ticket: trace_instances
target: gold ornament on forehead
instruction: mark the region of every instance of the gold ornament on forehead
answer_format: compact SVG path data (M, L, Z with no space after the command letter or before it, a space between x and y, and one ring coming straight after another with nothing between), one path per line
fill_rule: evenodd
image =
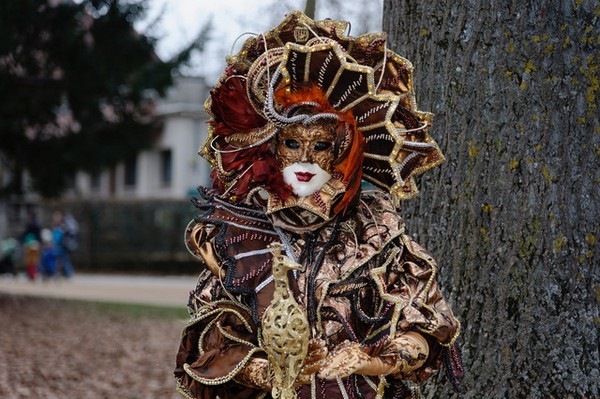
M309 38L310 33L308 28L305 26L298 26L294 28L294 32L293 34L295 39L297 43L303 44L307 42Z

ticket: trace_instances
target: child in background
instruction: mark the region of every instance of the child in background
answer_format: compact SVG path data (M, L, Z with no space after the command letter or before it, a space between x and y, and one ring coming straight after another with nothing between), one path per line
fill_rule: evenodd
M51 278L55 276L57 269L57 252L53 240L53 234L51 230L47 229L43 229L41 233L42 240L43 246L39 268L39 270L45 280L46 279Z
M27 233L23 238L23 261L25 265L27 274L31 280L35 280L39 262L40 260L40 253L41 247L40 243L33 233Z
M57 210L53 214L52 220L53 227L52 232L53 238L53 242L57 259L57 264L58 270L64 277L69 278L73 275L73 267L70 258L70 253L73 248L71 240L67 239L70 237L70 226L66 224L65 217L62 211ZM73 218L70 222L74 222Z
M27 217L25 228L21 236L21 241L23 253L23 262L28 276L31 280L35 279L40 259L41 245L41 234L40 236L41 229L34 211L29 211Z

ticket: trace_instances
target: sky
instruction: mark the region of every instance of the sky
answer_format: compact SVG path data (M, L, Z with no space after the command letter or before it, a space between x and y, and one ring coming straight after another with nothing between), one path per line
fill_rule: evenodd
M147 29L151 35L159 39L156 49L159 56L168 59L192 41L207 23L212 23L211 37L203 52L195 56L190 67L184 70L185 74L206 76L209 81L215 82L225 66L225 56L232 52L232 47L237 37L246 32L262 33L274 27L291 11L304 9L306 0L149 0L149 8L146 18L138 23L136 27L144 33ZM330 18L348 20L352 25L352 35L381 30L383 0L317 0L316 19ZM237 52L245 39L245 35L239 39L233 49L233 53ZM156 24L150 23L159 18Z

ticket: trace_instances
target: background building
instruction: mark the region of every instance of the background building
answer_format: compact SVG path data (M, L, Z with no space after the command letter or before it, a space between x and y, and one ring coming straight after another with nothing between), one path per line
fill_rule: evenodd
M196 191L196 186L209 184L209 175L208 164L197 155L197 149L206 141L208 116L204 110L203 105L208 95L208 89L203 78L189 77L181 77L176 79L175 85L170 89L166 98L158 104L157 115L163 122L163 128L154 143L153 147L124 162L117 165L113 168L93 174L81 172L76 176L73 187L65 196L65 199L107 199L115 200L138 199L162 199L185 200Z
M157 103L157 115L163 126L156 136L151 147L139 153L134 157L111 168L94 173L78 172L71 186L60 199L50 201L42 200L36 193L26 193L21 199L0 201L0 239L12 237L19 239L22 233L29 213L34 211L42 227L50 227L52 212L56 209L73 214L80 224L80 247L72 256L76 269L130 271L185 272L194 264L193 259L186 249L182 239L184 229L196 212L188 199L195 194L197 186L210 184L209 164L196 153L206 139L208 116L204 110L204 102L209 95L208 88L203 78L193 77L178 77L164 99Z

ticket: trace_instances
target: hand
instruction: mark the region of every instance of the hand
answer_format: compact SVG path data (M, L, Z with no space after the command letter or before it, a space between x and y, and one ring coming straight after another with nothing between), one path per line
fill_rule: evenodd
M327 356L328 352L325 341L321 340L310 340L308 353L304 361L301 372L296 379L295 386L310 384L312 375L319 371L322 367L323 361Z
M396 363L396 369L391 373L396 374L407 375L423 366L429 354L429 346L427 340L420 334L413 331L400 334L386 343L380 356L389 363Z
M354 342L345 341L337 347L333 353L326 358L322 365L322 367L318 373L319 378L331 380L346 377L356 373L360 373L365 366L369 365L371 361L371 357L363 351L361 347L358 343Z
M359 374L371 376L377 376L394 374L407 375L419 368L424 364L429 351L427 341L419 334L415 332L409 332L401 335L387 343L384 351L378 356L371 356L364 352L359 343L346 341L337 347L334 352L322 362L322 367L318 373L318 377L329 380L347 377L353 374Z

